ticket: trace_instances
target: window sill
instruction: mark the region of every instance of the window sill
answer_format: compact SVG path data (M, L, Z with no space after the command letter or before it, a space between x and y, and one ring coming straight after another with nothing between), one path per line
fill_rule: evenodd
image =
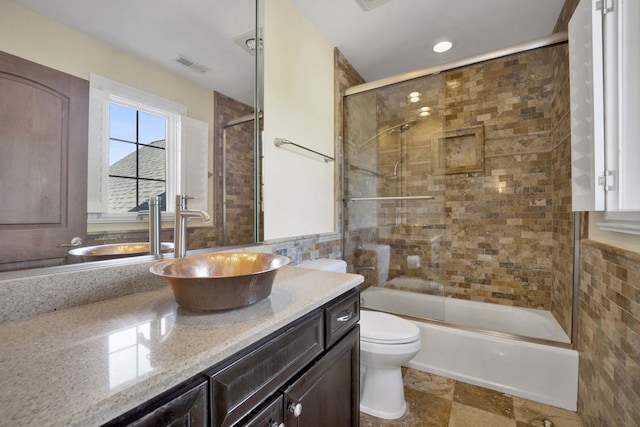
M598 227L603 230L629 234L640 235L640 222L630 222L618 221L604 220L606 221L596 223Z

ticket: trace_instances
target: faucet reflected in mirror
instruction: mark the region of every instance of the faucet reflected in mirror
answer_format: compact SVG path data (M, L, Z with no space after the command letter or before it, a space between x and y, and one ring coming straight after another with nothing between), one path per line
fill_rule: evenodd
M187 247L187 230L186 223L189 218L201 218L206 223L210 222L211 219L207 212L202 210L187 210L187 200L194 198L184 195L176 195L175 223L174 224L174 258L184 257L186 255Z
M149 251L151 255L156 255L161 254L161 196L149 196L148 203L149 209L148 213L139 213L137 216L137 220L147 217L149 221Z

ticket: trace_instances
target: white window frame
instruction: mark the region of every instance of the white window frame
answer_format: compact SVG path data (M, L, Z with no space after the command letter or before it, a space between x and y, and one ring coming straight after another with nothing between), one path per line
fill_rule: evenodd
M107 223L135 223L138 212L116 213L108 212L109 105L111 102L165 117L167 121L166 144L166 209L163 213L162 221L173 221L175 206L174 202L176 194L185 194L198 197L188 205L191 209L208 209L208 124L186 116L187 110L186 106L91 73L90 82L88 200L88 223L96 224Z
M581 0L569 24L569 47L571 68L572 157L573 211L605 211L604 221L598 222L598 227L604 230L632 234L640 234L640 154L640 130L637 118L638 108L640 60L637 49L640 32L637 26L637 18L640 13L640 7L635 0Z
M606 184L604 221L597 223L598 227L604 230L633 234L640 234L640 197L640 168L638 162L640 158L640 146L637 114L639 113L637 96L640 95L638 87L638 70L640 62L637 43L640 37L636 21L640 11L637 1L610 0L604 5L613 9L603 16L604 38L604 90L606 102L605 123L610 125L605 132L606 150L606 168L608 172L605 178Z

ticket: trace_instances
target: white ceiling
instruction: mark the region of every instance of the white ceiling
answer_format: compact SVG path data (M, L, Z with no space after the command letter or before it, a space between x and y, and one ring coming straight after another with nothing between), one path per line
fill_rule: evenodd
M551 34L565 0L391 0L370 11L364 12L356 0L292 0L302 12L346 57L368 82L495 50ZM254 0L11 0L16 3L89 35L132 53L206 87L247 103L252 104L253 57L234 43L233 38L252 30L254 23ZM174 59L181 54L209 68L207 73L199 74L176 63ZM444 54L433 54L431 44L443 38L453 39L455 48Z
M292 0L302 12L344 55L366 81L370 81L431 67L435 65L469 57L522 43L551 34L565 0L391 0L365 13L356 0ZM432 51L433 43L447 38L455 43L453 50L443 54L437 54ZM366 3L376 0L360 0Z

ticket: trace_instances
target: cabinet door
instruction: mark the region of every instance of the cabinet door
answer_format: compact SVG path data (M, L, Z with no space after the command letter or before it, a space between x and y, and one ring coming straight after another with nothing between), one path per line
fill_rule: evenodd
M285 410L285 426L290 427L298 426L310 427L319 426L346 427L359 425L359 326L357 326L330 350L314 365L297 380L286 389L284 394Z

